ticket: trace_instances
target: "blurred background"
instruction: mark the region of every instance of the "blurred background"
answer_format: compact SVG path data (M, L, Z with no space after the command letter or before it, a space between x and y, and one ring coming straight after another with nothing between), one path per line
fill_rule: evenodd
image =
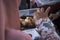
M46 8L50 6L51 8L49 15L50 16L51 13L52 15L53 16L49 17L52 21L55 25L55 27L59 35L60 35L60 29L59 31L60 27L60 0L21 0L21 5L19 7L19 12L20 14L31 15L32 17L34 10L35 12L38 8L42 8L42 7L46 9Z

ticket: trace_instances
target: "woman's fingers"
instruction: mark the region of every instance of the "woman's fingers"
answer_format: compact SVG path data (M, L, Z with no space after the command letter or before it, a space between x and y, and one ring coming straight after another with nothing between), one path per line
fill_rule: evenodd
M41 18L44 14L43 15L44 11L44 8L40 8L37 10L39 18Z
M51 7L48 7L45 12L45 13L47 17L49 12L51 8Z
M44 8L39 9L41 10L41 13L44 13Z
M36 20L38 20L40 17L38 12L35 12L34 15L33 19L34 18Z
M43 18L49 17L48 16L48 14L51 8L49 6L46 10L45 12L44 8L39 8L34 14L34 18L38 20L38 19Z
M40 11L40 16L43 17L48 17L48 14L51 8L49 6L46 10L45 12L44 8L41 8Z
M49 12L51 8L52 7L48 7L45 12L45 13L49 13Z

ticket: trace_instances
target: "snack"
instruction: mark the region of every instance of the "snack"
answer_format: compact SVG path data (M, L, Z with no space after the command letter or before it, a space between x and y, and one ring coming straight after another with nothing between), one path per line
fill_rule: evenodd
M35 28L36 27L34 22L35 22L33 18L32 17L28 17L28 16L23 20L24 19L20 18L21 23L20 21L22 27L26 29Z

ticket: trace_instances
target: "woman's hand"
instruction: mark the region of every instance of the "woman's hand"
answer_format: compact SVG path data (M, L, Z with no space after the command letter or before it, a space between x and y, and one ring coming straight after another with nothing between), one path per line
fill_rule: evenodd
M48 14L51 8L49 6L45 11L44 8L39 8L34 14L34 19L35 21L41 18L47 18L48 16Z

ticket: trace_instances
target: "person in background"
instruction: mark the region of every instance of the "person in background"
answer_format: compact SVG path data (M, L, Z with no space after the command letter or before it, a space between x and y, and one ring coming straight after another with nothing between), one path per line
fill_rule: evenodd
M60 40L60 38L55 29L55 27L53 23L51 21L48 16L49 10L50 12L51 7L48 7L45 11L44 8L38 9L34 14L35 23L37 26L36 30L38 31L41 36L41 39L43 40ZM55 38L56 38L57 39L55 39Z
M59 36L60 34L60 29L59 31L60 27L60 4L59 6L60 3L59 2L51 6L51 11L52 11L54 12L50 12L50 13L49 17L56 26L57 27L55 27L58 32ZM35 2L37 4L37 8L40 7L41 7L39 1L41 0L32 0L34 4ZM43 5L45 6L41 6L45 8L46 7L47 8L49 6ZM34 8L34 7L33 6L33 8ZM35 8L36 8L36 7L35 6Z

